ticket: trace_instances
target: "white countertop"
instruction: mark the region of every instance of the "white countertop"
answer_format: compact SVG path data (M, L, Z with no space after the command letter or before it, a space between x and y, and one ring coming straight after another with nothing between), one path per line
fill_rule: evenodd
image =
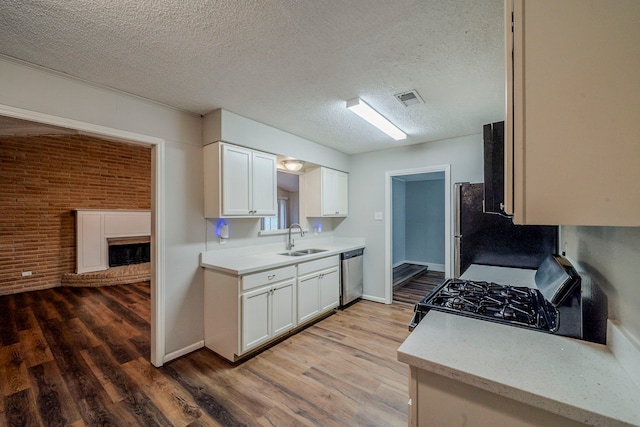
M332 237L310 239L306 242L301 239L296 240L296 246L291 250L299 250L316 248L326 250L318 253L301 256L287 256L279 254L287 251L282 244L257 245L249 247L235 248L204 252L201 255L200 266L235 275L242 275L264 270L295 264L342 253L348 251L365 247L365 240L361 238L344 238Z
M589 425L602 426L640 426L640 386L620 362L608 346L432 310L418 325L398 350L398 360L421 369L441 375ZM468 271L464 278L522 285L526 285L533 270L506 269L505 282L496 277L488 278L485 274L496 267L484 267ZM614 322L609 322L608 338L615 336L618 341L624 334ZM640 361L640 354L634 346L625 346L627 351L638 352L630 357Z

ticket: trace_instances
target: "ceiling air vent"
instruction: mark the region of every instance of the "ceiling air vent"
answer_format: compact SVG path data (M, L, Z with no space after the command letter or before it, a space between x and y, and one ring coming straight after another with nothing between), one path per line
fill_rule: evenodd
M412 90L394 95L406 108L412 105L425 103L424 102L419 94L416 90Z

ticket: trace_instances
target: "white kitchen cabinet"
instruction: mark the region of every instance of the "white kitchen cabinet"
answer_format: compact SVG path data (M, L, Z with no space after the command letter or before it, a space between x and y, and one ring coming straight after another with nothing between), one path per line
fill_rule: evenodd
M244 293L241 298L242 328L242 342L241 353L244 353L272 339L293 328L295 319L294 312L295 303L294 294L295 281L293 278L280 283L263 287Z
M276 214L277 182L276 155L256 151L224 143L219 142L203 147L204 164L205 218L232 217L252 217L271 216Z
M244 275L235 275L205 267L204 318L205 346L226 359L233 362L293 331L302 323L308 324L315 320L320 320L339 304L339 256L336 255Z
M507 40L507 113L505 133L505 211L514 215L514 222L520 224L546 224L640 226L640 71L640 2L633 0L606 2L598 0L506 0ZM513 11L513 34L511 30L512 7Z
M297 310L298 316L297 320L299 324L304 323L326 313L339 305L339 293L340 289L339 270L339 256L334 256L299 264L298 267Z
M247 353L285 334L296 326L296 266L292 265L241 276L233 275L205 268L205 298L204 302L205 346L230 361L234 362Z
M319 304L321 313L326 312L338 306L339 305L340 291L339 267L336 267L329 270L326 270L321 273L319 288L320 293Z
M305 194L306 200L306 217L346 217L348 213L348 174L343 172L323 167L312 169L305 173L306 190Z

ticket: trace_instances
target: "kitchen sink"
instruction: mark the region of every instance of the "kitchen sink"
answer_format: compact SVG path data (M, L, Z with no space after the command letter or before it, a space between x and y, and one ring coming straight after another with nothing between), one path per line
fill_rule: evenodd
M290 256L303 256L318 253L327 251L324 249L303 249L305 250L288 251L290 252L279 253L279 255Z
M324 249L305 249L303 250L294 251L297 253L304 254L302 255L313 254L327 251Z

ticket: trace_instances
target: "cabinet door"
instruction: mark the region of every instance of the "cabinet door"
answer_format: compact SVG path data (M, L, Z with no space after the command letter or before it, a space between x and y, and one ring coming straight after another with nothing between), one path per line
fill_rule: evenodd
M507 115L507 123L513 125L513 135L507 134L507 141L513 139L513 204L514 222L522 224L609 225L640 226L640 121L637 116L640 95L640 3L636 0L619 0L612 2L593 0L515 0L513 14L513 62L507 71L508 77L513 71L512 108ZM511 146L508 141L504 149L508 157ZM507 50L507 63L511 64L511 52ZM511 9L511 0L505 3Z
M322 216L332 216L337 213L337 209L335 201L336 173L336 171L330 169L322 168L321 175L321 186L322 208Z
M302 323L316 316L319 312L319 274L312 274L314 275L305 276L298 279L297 296L298 303L297 306L297 311L298 323Z
M241 298L242 304L241 313L242 311L241 341L242 345L241 350L242 353L266 341L270 338L270 327L269 302L271 291L271 287L265 287L243 294Z
M294 313L295 301L294 294L294 279L274 286L271 293L271 305L272 337L274 337L293 328L295 320Z
M277 203L277 180L276 157L270 154L255 152L253 154L251 198L252 200L251 214L263 216L269 216L276 215Z
M249 215L251 208L250 192L251 178L252 151L243 148L227 145L223 145L222 168L222 211L223 215Z
M339 306L340 281L339 278L339 268L334 269L328 270L321 273L319 281L320 303L320 311L323 312Z
M326 168L322 168L322 182L321 186L322 198L322 216L346 216L348 211L348 176L346 173Z
M348 213L348 174L344 173L345 172L336 171L335 179L334 181L335 185L334 189L335 197L335 205L334 207L338 215L342 216L346 216Z

